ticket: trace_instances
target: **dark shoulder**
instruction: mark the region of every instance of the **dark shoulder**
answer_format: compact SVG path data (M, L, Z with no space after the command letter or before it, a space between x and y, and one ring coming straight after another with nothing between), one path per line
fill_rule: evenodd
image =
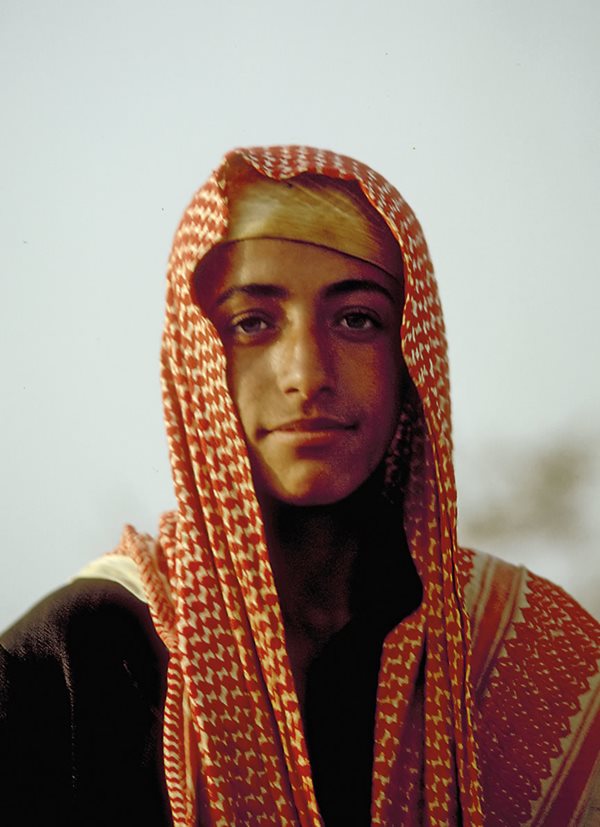
M118 584L102 579L80 579L47 596L0 637L0 793L3 815L19 816L19 823L145 825L171 824L162 761L162 726L168 654L156 632L147 605ZM37 796L30 796L31 778L36 778Z
M116 707L126 697L141 694L152 707L160 705L165 685L168 654L153 625L148 606L119 584L104 579L83 579L74 581L44 598L3 634L0 638L0 715L8 708L23 708L25 702L45 703L46 698L52 696L72 705L75 691L77 701L103 698L103 706L113 701Z
M154 628L148 606L119 584L103 579L79 579L46 596L0 636L0 643L5 651L15 658L44 658L50 656L64 656L70 653L94 645L96 657L104 652L122 652L123 648L141 645L155 652L157 657L165 657L166 652Z

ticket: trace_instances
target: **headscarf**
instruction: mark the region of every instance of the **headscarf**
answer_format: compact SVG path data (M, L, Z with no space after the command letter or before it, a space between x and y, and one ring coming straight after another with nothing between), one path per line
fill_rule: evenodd
M217 244L230 240L236 188L245 169L253 178L298 184L305 173L348 182L385 222L400 250L405 297L400 337L411 389L404 400L398 430L387 457L386 493L398 503L398 517L404 524L408 545L423 586L422 605L388 634L383 646L377 696L372 793L373 825L482 825L482 800L471 673L471 634L463 591L473 564L472 557L458 548L456 536L456 497L452 459L449 383L444 326L432 265L419 223L399 192L374 170L346 156L302 146L241 149L231 152L193 197L176 233L168 269L167 308L161 357L164 409L178 509L162 518L157 543L127 528L120 549L138 564L155 627L170 653L164 721L164 763L175 825L282 825L312 827L322 824L315 797L300 712L285 644L284 629L243 434L227 385L225 351L213 326L192 298L190 285L199 262ZM401 498L393 489L401 484Z
M402 277L402 257L397 242L383 218L365 199L359 186L353 181L303 174L281 182L262 176L238 157L229 163L227 193L229 210L226 234L226 241L274 238L313 244L371 263L397 279Z

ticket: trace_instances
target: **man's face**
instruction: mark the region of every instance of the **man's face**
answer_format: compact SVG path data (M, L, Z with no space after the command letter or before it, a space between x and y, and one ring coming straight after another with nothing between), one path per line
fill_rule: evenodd
M212 251L209 267L202 269L195 283L195 296L214 324L224 344L227 357L229 386L246 437L257 493L294 505L326 505L347 497L366 481L382 460L394 434L398 418L403 368L400 346L402 291L399 281L373 265L327 249L303 243L273 239L257 239L233 243Z

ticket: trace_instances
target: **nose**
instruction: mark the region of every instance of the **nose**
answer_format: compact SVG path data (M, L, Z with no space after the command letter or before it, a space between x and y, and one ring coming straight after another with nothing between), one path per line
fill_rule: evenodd
M307 323L299 323L286 331L282 337L278 368L280 389L287 395L297 394L305 404L322 394L332 393L335 383L333 354L326 332L316 330L314 326Z

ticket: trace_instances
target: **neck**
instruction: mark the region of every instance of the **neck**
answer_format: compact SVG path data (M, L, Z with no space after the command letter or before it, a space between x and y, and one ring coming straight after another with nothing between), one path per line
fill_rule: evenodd
M286 646L301 710L304 705L306 678L310 665L332 636L352 619L352 614L372 605L373 595L380 595L383 614L378 621L388 632L395 616L402 617L402 599L407 613L415 608L421 596L421 585L405 545L401 525L396 536L390 518L390 511L384 506L380 495L382 480L375 474L364 486L345 500L327 506L297 507L273 500L260 498L271 564L285 627Z
M288 630L300 630L316 641L325 639L350 620L352 572L365 534L365 527L372 524L370 518L380 498L374 492L374 485L370 481L345 500L328 505L299 507L272 500L261 502L271 562L283 616Z

